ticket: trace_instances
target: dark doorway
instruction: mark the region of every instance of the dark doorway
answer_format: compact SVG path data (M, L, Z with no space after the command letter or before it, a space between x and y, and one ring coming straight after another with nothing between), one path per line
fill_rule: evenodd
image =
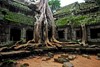
M50 28L48 32L48 38L51 39L52 37L52 29Z
M90 29L90 35L91 39L93 39L100 38L100 28L95 28L97 29Z
M81 39L82 37L82 31L80 30L76 30L76 39Z
M33 30L27 30L26 33L26 41L32 40L33 38Z
M12 28L10 31L10 40L13 41L19 41L21 36L21 30L16 28Z
M64 39L64 30L60 30L59 32L58 30L58 36L60 39Z

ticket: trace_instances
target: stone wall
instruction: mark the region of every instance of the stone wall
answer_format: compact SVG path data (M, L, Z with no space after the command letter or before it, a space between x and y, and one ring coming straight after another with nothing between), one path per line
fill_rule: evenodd
M0 25L0 42L2 42L6 41L6 36L7 32L4 26L5 25Z
M70 32L71 34L70 27L68 26L64 27L59 27L57 31L58 31L57 33L58 35L58 39L62 40L66 40L66 41L71 39L71 37ZM60 31L62 32L61 36L62 35L65 37L61 38L60 37L58 32Z
M74 28L74 32L73 30L74 34L74 39L77 40L82 39L82 32L81 27Z
M31 26L26 25L22 24L18 25L19 24L13 24L10 23L6 24L0 24L0 46L10 44L8 43L15 42L14 37L15 35L16 39L18 37L20 37L19 40L23 40L25 43L26 39L26 31L29 30L33 31L33 27ZM19 30L21 32L16 31ZM2 22L5 23L7 22Z
M62 38L61 39L58 34L58 37L58 39L65 40L73 40L71 39L77 40L81 40L82 38L82 31L81 27L75 27L72 32L73 32L73 39L71 34L71 30L70 26L65 26L63 27L59 27L57 31L59 31L63 32L65 32L60 34L62 35L63 34L65 36ZM93 24L91 25L86 25L86 29L87 35L86 33L87 37L87 42L100 42L100 24ZM57 32L57 34L59 33Z
M87 33L89 34L87 36L88 36L88 40L89 42L100 42L100 32L99 31L100 31L100 25L98 24L98 25L89 25L89 26L87 26ZM90 37L93 35L93 33L94 33L94 36L95 38ZM94 32L91 32L91 30L94 30ZM98 30L96 31L96 30ZM97 31L98 31L98 32ZM97 33L96 33L97 32Z

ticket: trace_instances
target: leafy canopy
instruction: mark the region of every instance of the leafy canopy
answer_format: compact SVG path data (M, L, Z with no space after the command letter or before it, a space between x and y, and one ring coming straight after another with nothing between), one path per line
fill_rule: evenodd
M51 8L52 11L54 11L58 9L59 7L60 9L60 0L49 0L49 4Z

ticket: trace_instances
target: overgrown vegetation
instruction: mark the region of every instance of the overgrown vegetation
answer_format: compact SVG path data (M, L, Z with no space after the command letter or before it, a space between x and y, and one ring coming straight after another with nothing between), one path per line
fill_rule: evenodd
M70 13L70 10L73 4L68 5L67 6L60 8L62 9L56 10L58 11L54 14L59 14L66 13Z
M26 24L31 25L33 24L33 18L32 17L28 17L20 13L18 13L8 12L6 16L5 14L5 18L4 16L5 19L13 22Z
M28 8L27 5L24 4L20 2L14 0L11 4L11 5L19 8L25 10L30 11L32 10Z
M78 6L76 10L75 8L75 12L78 12L76 13L81 12L84 11L82 12L86 11L90 11L91 13L91 9L94 9L100 7L95 3L81 3L80 2L79 7Z
M56 25L59 26L69 25L73 24L75 26L83 25L94 24L100 22L100 21L99 17L100 18L99 14L100 16L100 11L92 12L94 13L91 12L86 14L72 15L72 10L71 12L72 8L73 7L73 10L77 12L81 11L82 10L86 10L84 9L89 10L91 8L97 7L98 6L94 3L79 3L81 4L77 3L77 5L81 5L79 6L80 7L76 6L75 7L72 6L76 4L74 3L72 4L71 4L67 6L64 7L56 12L55 15L59 14L59 15L64 13L65 11L67 15L68 14L70 14L66 16L65 14L65 16L61 16L57 21L56 19Z
M60 18L60 19L56 21L56 25L59 26L63 26L68 24L69 22L68 17L63 17L65 18Z
M27 16L21 13L10 12L9 10L3 8L1 9L0 10L0 14L1 12L0 17L1 15L4 19L9 21L12 22L19 24L22 23L23 24L32 25L34 21L34 18L31 16ZM3 13L6 13L4 17Z
M78 16L70 16L62 18L60 18L60 19L56 21L56 25L59 26L69 25L73 23L74 23L74 26L78 26L82 24L86 24L85 25L99 23L100 21L100 16L96 16L86 15L80 15Z
M54 11L60 8L60 0L49 0L49 5L52 11Z
M31 9L29 9L27 5L23 3L19 2L16 0L0 0L2 2L4 3L2 4L9 5L19 8L21 10L27 11L31 11Z

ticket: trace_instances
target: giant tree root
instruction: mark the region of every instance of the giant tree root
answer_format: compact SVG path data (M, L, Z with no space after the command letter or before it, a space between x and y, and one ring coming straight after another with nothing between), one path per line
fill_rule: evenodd
M52 47L57 47L54 45L47 39L45 42L47 48Z
M58 41L54 42L50 42L49 39L46 39L45 43L44 43L47 48L55 47L53 48L61 47L60 43L62 42L56 42ZM39 47L41 43L37 43L33 40L29 40L27 43L27 45L30 45L31 44L38 48L38 45Z
M65 44L67 47L68 43L64 42L60 42L55 39L51 41L48 40L50 39L46 39L44 43L35 42L34 40L30 40L25 44L20 44L20 41L18 44L18 42L13 46L11 47L14 48L15 50L19 50L23 49L21 50L28 48L29 46L35 48L33 49L37 49L42 47L53 48L51 47L56 48L63 47Z
M48 40L50 39L47 38L44 43L36 42L35 42L34 38L33 40L29 40L26 44L20 44L20 41L19 41L13 46L15 50L22 49L23 49L29 46L29 45L33 47L34 48L39 48L42 44L43 47L52 48L50 47L57 48L61 47L65 44L69 44L65 42L61 42L57 40L54 38L53 37L51 41Z
M57 40L54 38L52 38L51 41L55 43L64 43Z
M51 39L52 43L60 44L59 45L59 46L63 46L65 44L66 45L70 43L66 42L61 42L54 38Z
M29 40L27 43L27 44L31 43L35 43L34 38L33 40Z

